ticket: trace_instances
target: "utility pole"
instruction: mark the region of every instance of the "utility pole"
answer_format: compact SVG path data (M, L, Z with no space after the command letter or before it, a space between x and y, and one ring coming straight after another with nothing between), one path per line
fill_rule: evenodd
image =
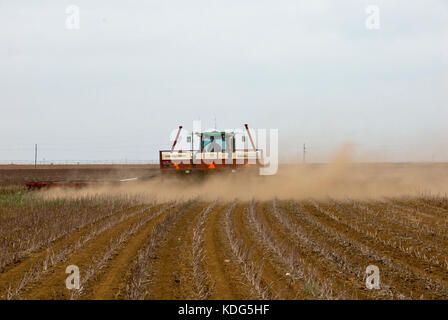
M37 167L37 144L35 144L35 155L34 164L36 170Z
M194 160L194 154L193 150L194 146L194 132L192 129L191 136L191 146L190 150L192 151L190 151L191 157L191 162L192 164L195 163Z
M303 162L305 165L306 161L306 145L304 142L303 147Z

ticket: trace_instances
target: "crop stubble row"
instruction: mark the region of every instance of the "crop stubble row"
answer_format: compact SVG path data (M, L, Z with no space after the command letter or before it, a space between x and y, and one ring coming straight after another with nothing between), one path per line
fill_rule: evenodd
M447 209L443 203L415 200L379 202L333 201L289 201L214 203L205 203L197 200L192 201L127 208L86 223L53 240L49 246L36 249L18 261L10 262L0 275L0 292L2 298L75 299L331 299L415 299L423 298L443 299L448 297L447 264L443 258L447 250L447 242L442 233L446 228ZM81 269L81 291L71 291L65 287L65 267L72 263ZM371 264L378 265L382 281L380 290L368 290L365 285L365 268ZM416 223L427 227L415 229Z

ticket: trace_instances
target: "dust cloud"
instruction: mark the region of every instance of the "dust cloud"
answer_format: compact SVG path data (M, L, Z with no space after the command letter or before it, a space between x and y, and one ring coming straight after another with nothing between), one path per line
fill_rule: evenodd
M324 199L328 198L343 199L359 199L372 200L393 197L434 196L445 196L448 192L448 163L357 163L352 160L351 148L346 147L340 150L327 164L286 165L280 166L277 174L272 176L261 176L251 173L219 173L200 179L191 176L169 178L157 176L146 181L126 182L118 184L102 185L76 190L52 189L41 192L43 197L78 197L98 195L104 195L118 197L136 197L149 201L170 201L196 199L207 201L216 200L230 201L236 199L244 201L255 199L259 200L284 199L304 199L309 198Z

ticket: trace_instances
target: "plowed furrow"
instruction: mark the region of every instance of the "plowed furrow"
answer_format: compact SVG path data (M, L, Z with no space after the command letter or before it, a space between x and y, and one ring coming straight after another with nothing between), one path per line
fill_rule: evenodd
M448 209L446 208L441 207L432 203L437 200L430 200L423 198L419 198L417 199L408 200L408 204L412 204L412 205L417 207L417 208L429 213L429 214L433 214L438 216L443 219L447 219L448 217Z
M365 267L371 263L371 257L366 255L360 248L354 246L345 238L314 219L310 213L299 208L297 204L293 202L288 204L283 204L281 207L285 206L285 209L279 207L280 212L274 212L276 217L304 248L317 255L325 261L330 261L330 264L334 265L334 271L341 277L348 277L347 281L352 282L351 286L342 285L342 290L350 296L350 287L354 288L355 292L351 292L357 299L366 296L373 299L381 298L402 297L402 293L393 288L388 284L383 283L382 290L371 291L366 289L365 284Z
M434 208L438 211L444 216L447 217L448 215L448 203L447 199L443 197L435 196L436 197L420 198L419 197L419 202L420 202L424 205L428 205L429 207Z
M347 221L355 221L354 223L360 224L373 239L380 242L385 245L401 252L400 255L411 256L426 268L431 268L432 272L445 274L448 270L444 260L448 255L447 245L440 237L430 236L419 229L405 227L397 223L391 219L385 219L374 213L370 210L338 203L333 203L333 207L344 216Z
M0 272L7 270L9 265L20 262L27 259L31 255L37 255L53 243L63 241L67 238L76 233L114 215L125 212L127 210L121 210L117 211L112 211L108 214L104 214L91 216L87 216L81 219L80 216L89 214L87 213L66 217L66 213L52 219L55 221L43 221L28 228L20 228L20 223L17 230L6 234L1 237L2 248L0 254Z
M363 234L362 230L356 230L357 228L344 223L330 211L320 208L318 204L314 203L310 205L305 205L307 212L313 212L313 218L317 218L321 223L325 224L327 228L331 229L341 237L346 238L350 243L358 248L366 254L371 256L377 263L381 263L383 270L387 272L390 277L390 282L401 291L405 292L415 298L420 298L422 294L426 294L432 298L441 298L445 296L446 292L446 288L427 276L419 273L414 266L409 266L406 262L399 259L392 254L379 243L373 243L367 236Z
M65 280L68 275L64 272L68 265L75 265L79 267L81 275L81 282L85 281L87 273L97 261L106 251L110 249L110 245L128 231L132 226L137 224L144 219L150 217L153 211L149 210L143 210L129 216L124 216L111 226L106 225L103 230L94 231L93 237L94 241L89 241L76 250L65 259L63 263L58 264L48 272L23 294L24 298L33 299L67 299L71 297L74 292L67 289L65 284Z
M126 210L112 211L108 214L85 219L80 223L71 225L63 232L61 231L56 233L53 237L35 242L31 245L26 245L23 249L21 243L17 243L17 240L24 242L23 236L29 233L37 234L43 232L42 226L37 225L33 227L38 231L33 231L24 229L9 233L1 237L5 245L1 248L0 257L0 273L4 273L8 271L10 266L15 267L20 263L37 256L46 251L49 246L56 246L72 236L75 236L81 233L86 229L111 217L125 212L131 210L135 210L138 208L129 208ZM58 224L70 224L70 221L61 220ZM53 227L57 230L62 228Z
M294 267L299 267L293 253L285 257L280 257L285 251L283 243L275 242L267 229L259 222L255 212L255 204L253 203L248 206L236 208L234 219L235 234L241 241L243 247L249 248L250 252L249 256L250 260L256 267L260 266L260 276L261 288L265 288L267 298L290 299L303 299L314 295L314 292L308 294L307 289L313 290L306 287L306 278L299 279L293 276L299 273L306 276L306 270L295 270Z
M360 282L359 290L363 290L360 285L365 284L365 270L367 266L374 263L379 266L383 265L380 259L378 259L365 247L341 234L319 217L319 212L313 207L302 206L295 202L289 202L280 206L285 208L284 213L288 215L293 223L292 228L296 230L294 233L304 244L309 243L310 247L314 243L316 243L315 249L321 254L330 259L340 267L341 272L350 274ZM378 298L393 298L397 299L408 298L404 291L394 286L389 279L382 279L381 290L375 291L370 291L364 288L364 294L376 296Z
M155 261L152 265L149 287L149 299L194 299L196 296L193 271L191 265L192 242L191 231L194 227L195 222L203 210L205 205L200 203L185 211L179 218L174 226L170 231L164 244L155 254Z
M427 250L424 251L414 244L414 246L408 244L404 241L400 240L396 231L388 225L372 225L368 219L362 219L362 216L342 210L339 204L334 205L322 204L317 204L325 213L347 227L351 229L361 237L364 243L368 244L375 243L375 249L383 252L398 264L407 269L418 277L425 279L430 283L437 287L439 291L448 293L447 280L448 274L444 266L443 258L438 255L429 255ZM412 259L412 264L408 263ZM408 242L413 239L407 239Z
M391 200L388 202L381 205L387 209L403 216L414 221L418 221L418 222L429 226L433 226L437 227L442 226L446 229L448 226L448 221L446 217L441 217L436 215L430 214L430 211L420 210L407 204L403 204L397 200Z
M424 224L417 220L403 217L401 213L378 206L377 203L362 203L354 202L350 204L349 208L354 208L360 214L364 215L368 219L375 220L375 223L388 225L395 230L402 232L403 236L408 237L407 235L412 235L414 239L422 242L431 243L439 249L448 251L448 234L446 234L447 228L441 228L441 226Z
M337 298L346 299L374 299L382 296L376 293L379 292L366 291L363 281L362 272L358 267L348 264L346 259L336 254L332 247L325 241L323 236L311 231L309 226L302 224L296 225L291 217L278 207L277 201L273 201L270 205L266 205L261 212L267 228L271 228L275 238L279 242L283 241L288 248L297 256L304 265L303 269L313 271L309 276L313 276L311 283L323 297L331 299Z
M210 276L204 266L205 255L204 248L204 240L205 224L210 213L217 203L213 203L206 207L203 211L199 217L195 227L192 231L192 253L191 251L192 258L191 262L197 299L206 299L210 297L212 293L213 289L213 285Z
M126 275L130 269L133 258L134 259L138 252L150 236L154 226L161 222L165 216L178 209L171 207L169 208L163 208L152 217L140 230L136 230L135 234L130 234L130 238L115 256L111 257L111 259L100 273L92 279L92 282L91 286L86 288L86 292L83 298L88 299L112 299L123 298L126 290Z
M265 279L262 280L263 268L263 264L257 264L257 261L253 257L253 252L248 250L249 249L248 244L243 242L241 235L237 230L235 224L241 223L241 218L237 219L235 218L237 210L244 210L240 207L237 207L237 203L235 202L225 211L224 220L225 231L232 254L232 259L239 266L243 280L243 284L247 285L248 290L250 290L250 295L249 299L268 299L272 297L272 294L269 289Z
M255 231L257 240L271 253L273 261L279 265L282 269L284 274L292 280L290 292L287 294L292 298L323 298L332 299L332 288L329 287L326 277L321 278L316 272L305 252L299 252L291 246L290 242L286 241L275 232L273 225L269 224L264 215L259 213L267 209L261 204L257 206L253 201L249 207L248 218L249 224Z
M133 261L125 278L125 299L142 300L150 296L150 292L149 284L152 276L153 261L156 259L156 251L165 244L167 235L180 217L190 206L194 202L190 201L185 203L178 209L165 216L160 222L153 227L144 244L139 250Z
M225 229L225 216L229 209L232 210L232 205L217 208L210 213L205 225L204 238L204 250L205 252L204 267L206 271L210 276L213 285L213 289L210 298L213 299L250 299L251 293L248 289L249 284L243 284L246 281L240 270L239 266L233 255Z
M131 210L121 211L98 221L80 230L69 236L54 243L46 249L32 255L20 263L13 266L1 274L0 279L0 288L2 296L9 298L19 298L22 291L27 287L31 286L37 282L48 273L51 273L53 268L66 260L68 256L114 226L146 210L149 210L151 206L147 206L142 208L135 208Z

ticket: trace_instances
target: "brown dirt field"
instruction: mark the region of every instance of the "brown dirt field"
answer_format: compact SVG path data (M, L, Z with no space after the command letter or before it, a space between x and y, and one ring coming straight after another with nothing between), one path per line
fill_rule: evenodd
M127 230L131 225L150 213L149 211L145 211L135 216L132 216L121 223L113 227L97 237L86 246L75 252L67 260L63 265L58 265L45 276L36 284L31 288L25 290L23 297L26 299L65 299L69 298L69 290L66 289L65 284L65 280L67 276L65 272L66 266L71 265L76 265L80 268L82 277L82 270L87 270L93 259L101 255L107 247L112 239L119 237L121 233Z
M448 297L447 273L441 258L446 251L445 240L439 243L418 230L399 224L406 220L393 220L387 225L388 215L374 215L362 209L367 208L375 212L384 207L383 203L354 204L325 202L294 202L282 201L278 203L279 213L289 220L279 221L272 208L273 202L257 202L254 216L250 215L250 203L239 203L230 216L235 237L249 253L243 262L239 261L232 252L225 229L225 212L229 207L228 203L218 203L205 218L203 244L204 259L201 264L211 289L210 299L248 299L259 298L260 288L265 290L265 297L284 299L387 299L410 298L443 299ZM54 252L73 246L81 237L121 216L126 218L85 242L81 247L69 252L66 259L52 265L35 280L30 280L21 291L20 297L26 299L69 299L71 292L65 288L66 265L74 264L81 268L81 277L111 245L112 240L129 231L132 226L167 205L159 204L142 214L134 214L137 208L111 215L58 240L52 246ZM192 266L192 231L199 222L200 215L210 204L200 202L193 205L180 214L162 240L151 261L149 270L150 278L147 289L149 299L198 299ZM127 238L94 273L86 283L80 299L124 299L130 270L140 249L144 247L155 226L164 220L167 212L147 221ZM5 268L0 277L2 297L6 296L8 284L18 284L22 276L34 265L43 261L47 254L47 249L42 249ZM365 289L363 269L370 264L377 265L381 271L383 288L379 290L369 290ZM257 266L251 272L260 273L259 289L246 275L241 263ZM288 266L275 249L276 245L286 257L293 256L298 258L290 276ZM412 251L405 251L409 247L416 248L420 241L424 244L418 248L427 258L413 256ZM440 258L437 263L429 260L431 253ZM292 279L296 272L307 275ZM263 229L256 229L254 217ZM425 219L426 223L431 224L433 219Z
M224 212L230 206L226 205L212 211L206 223L205 238L204 244L206 256L205 261L205 268L212 277L213 281L213 291L211 297L213 299L246 299L251 296L247 286L243 284L243 278L238 269L238 265L234 260L226 239L224 228L223 216Z
M205 205L201 205L195 205L191 208L187 209L179 218L174 226L171 230L164 244L156 254L156 260L152 266L152 278L149 287L150 299L181 299L196 298L194 287L192 271L190 264L191 258L191 237L189 237L189 233L196 219Z
M243 246L249 250L249 261L260 267L262 271L261 280L261 284L268 292L267 296L270 298L286 298L293 299L301 295L300 291L293 292L292 284L291 280L287 277L285 271L272 259L272 253L265 249L264 251L263 244L259 242L253 234L253 230L249 226L250 224L247 218L248 212L248 205L238 205L234 213L234 221L236 236L241 239Z
M94 284L89 289L89 293L82 297L85 299L115 299L119 297L123 297L126 285L126 279L124 276L128 271L132 260L135 256L152 230L155 224L159 223L162 219L164 215L160 215L162 216L156 217L152 220L133 237L125 245L109 264L95 280Z
M277 241L282 242L289 247L294 255L301 257L305 264L302 267L304 271L313 270L317 279L326 279L330 273L332 276L331 284L326 281L320 284L316 283L315 286L329 286L333 292L339 294L341 298L352 299L370 299L375 298L374 292L368 292L364 291L364 285L360 284L354 273L345 272L341 272L341 268L337 260L325 254L321 238L312 239L309 234L304 236L313 241L305 242L300 240L302 239L290 232L287 227L275 218L272 207L273 203L266 203L262 208L262 213L265 225L271 227ZM300 228L304 228L303 222ZM352 294L356 291L356 295Z
M34 181L59 180L113 180L130 178L142 176L152 173L158 173L158 165L46 165L38 166L35 170L34 166L24 165L0 165L0 185L4 186L13 184L18 185L22 185L27 182Z
M0 276L0 296L6 296L6 289L10 286L16 286L24 274L34 266L42 263L47 255L50 248L46 248L31 254L27 257L11 265L7 266ZM53 252L57 252L73 246L84 236L96 230L100 225L104 225L117 219L117 215L121 215L121 218L126 218L127 216L131 216L140 208L135 207L127 210L121 210L111 215L81 229L52 243L51 249Z
M44 198L45 192L24 192L19 183L30 176L52 178L76 176L81 173L87 177L127 177L153 169L149 168L50 168L31 173L32 169L0 169L0 253L0 299L283 299L448 299L448 198L444 196L385 197L376 199L319 198L289 199L219 199L212 201L197 194L174 201L146 196L142 198L116 192L108 197L80 193L81 202L74 197L66 198L62 195ZM67 265L77 265L80 269L82 290L68 290L65 285ZM366 267L370 265L378 266L380 273L380 289L366 289ZM56 232L47 238L45 233L64 226L68 223L65 234Z
M365 294L369 294L369 298L389 298L387 297L397 298L401 297L401 293L390 287L390 285L383 279L385 289L377 291L368 291L361 280L364 279L364 268L370 264L374 264L380 266L381 261L372 256L361 247L357 246L346 237L327 225L324 221L315 216L315 209L304 206L300 206L296 203L289 203L281 206L285 208L282 212L292 218L294 225L302 231L306 239L309 239L315 250L325 258L335 264L340 273L352 278L354 282L353 286L358 287L358 294L360 297ZM313 251L311 247L307 250Z
M373 264L377 264L380 268L385 271L388 277L392 280L393 286L400 288L405 292L415 298L440 298L447 293L439 294L439 290L444 290L444 288L427 281L427 274L422 274L418 272L418 264L412 263L413 259L404 260L400 259L400 255L395 252L389 247L383 245L377 241L373 242L362 232L357 231L351 226L336 220L329 213L320 211L320 207L312 209L308 204L306 212L314 211L315 217L325 224L329 228L335 231L342 236L349 242L363 248L372 256Z
M409 248L408 242L414 238L406 239L402 236L399 244L393 240L399 237L396 233L394 228L389 228L386 226L380 228L372 226L365 222L362 225L362 229L358 227L360 222L356 221L357 215L351 215L348 218L345 210L338 210L333 207L329 210L339 218L341 222L351 227L353 231L353 235L358 234L364 238L362 241L366 241L366 245L373 240L375 241L375 249L384 252L383 255L390 257L390 259L410 270L415 273L425 276L425 270L428 270L431 266L431 276L427 277L441 283L442 287L446 285L446 280L442 279L446 277L445 267L432 265L415 255L413 263L409 262L409 255L406 249L406 245ZM415 263L415 260L420 260L419 263ZM378 228L380 232L376 232Z

